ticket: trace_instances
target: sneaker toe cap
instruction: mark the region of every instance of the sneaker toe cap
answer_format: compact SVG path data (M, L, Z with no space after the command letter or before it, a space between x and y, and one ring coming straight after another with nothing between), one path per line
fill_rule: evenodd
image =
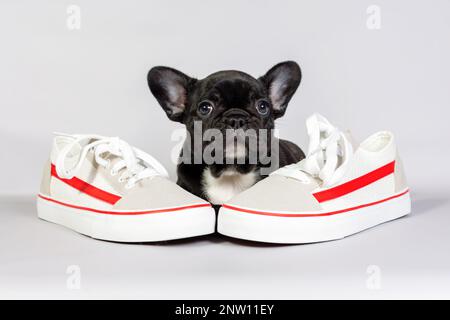
M114 209L119 210L143 210L162 209L201 205L209 205L209 203L202 199L188 192L173 182L161 177L155 177L132 189L125 195L114 205Z
M304 184L294 179L276 175L271 175L235 197L226 204L235 207L265 212L274 212L297 213L317 211L321 211L321 206L312 195L311 191L317 187L316 183Z

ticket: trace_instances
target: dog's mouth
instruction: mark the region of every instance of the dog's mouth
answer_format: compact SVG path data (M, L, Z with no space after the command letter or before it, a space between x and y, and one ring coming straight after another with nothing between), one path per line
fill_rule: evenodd
M247 158L249 154L252 150L257 150L257 132L252 129L243 130L245 129L229 129L229 128L225 130L224 143L224 155L226 159L240 159Z
M224 150L224 155L226 159L244 159L248 157L249 152L249 148L248 144L243 142L237 141L230 141L225 145Z

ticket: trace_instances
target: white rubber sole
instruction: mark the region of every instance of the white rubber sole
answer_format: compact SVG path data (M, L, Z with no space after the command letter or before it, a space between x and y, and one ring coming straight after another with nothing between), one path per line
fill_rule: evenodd
M307 216L290 216L273 213L249 213L249 209L221 207L218 218L218 232L231 237L255 241L271 243L306 243L319 242L340 239L388 221L396 219L409 214L411 209L410 193L406 191L384 200L348 209L338 213L324 213Z
M58 224L74 230L80 233L97 239L120 242L150 242L171 240L192 237L214 233L215 229L215 213L213 207L199 207L165 212L142 214L123 215L99 213L72 207L38 197L37 202L38 217L44 220Z

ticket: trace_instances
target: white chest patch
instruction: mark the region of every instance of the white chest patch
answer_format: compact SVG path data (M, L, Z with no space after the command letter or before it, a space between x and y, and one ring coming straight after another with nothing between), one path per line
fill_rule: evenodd
M253 171L246 174L241 174L234 170L229 170L225 171L217 178L212 175L209 168L203 171L202 181L203 189L209 201L213 204L222 204L226 202L236 195L250 187L257 181L257 175Z

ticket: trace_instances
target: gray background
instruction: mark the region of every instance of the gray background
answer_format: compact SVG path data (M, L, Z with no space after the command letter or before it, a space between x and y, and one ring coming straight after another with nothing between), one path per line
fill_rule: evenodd
M339 1L87 1L3 1L0 5L0 107L1 166L0 198L0 297L120 298L450 298L450 222L448 149L450 93L450 1L380 1L349 0ZM414 201L412 215L339 241L311 245L291 246L258 245L215 236L155 245L125 245L92 240L36 218L34 202L44 161L48 155L53 131L76 133L94 133L119 136L157 157L170 170L173 180L175 166L169 158L173 145L169 135L181 125L168 121L146 85L146 72L154 65L169 65L198 78L221 69L240 69L258 77L274 64L287 59L295 60L302 66L303 78L300 88L290 103L286 116L278 121L281 136L307 147L304 119L313 112L321 112L339 127L351 129L359 140L375 131L387 128L395 133L406 168ZM81 30L69 30L66 25L67 8L71 3L81 7ZM66 268L70 265L81 266L82 286L80 290L68 290ZM367 7L377 4L381 10L381 30L371 30L366 27ZM366 284L370 264L381 269L381 288L372 291Z

